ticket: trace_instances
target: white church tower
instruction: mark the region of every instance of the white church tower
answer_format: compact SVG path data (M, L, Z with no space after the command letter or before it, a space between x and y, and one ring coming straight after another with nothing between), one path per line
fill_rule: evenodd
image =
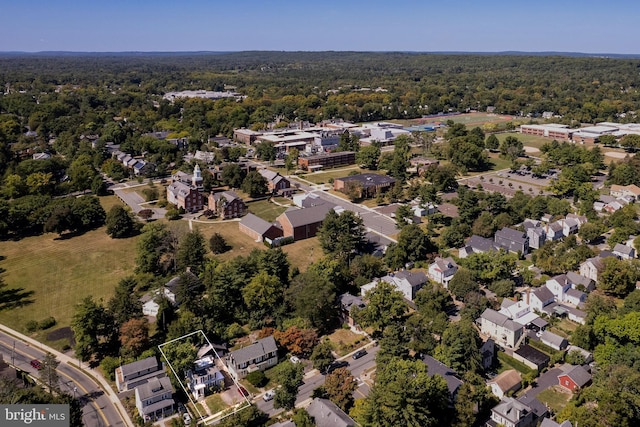
M196 188L202 188L203 182L202 174L198 164L196 164L193 171L192 180L192 186Z

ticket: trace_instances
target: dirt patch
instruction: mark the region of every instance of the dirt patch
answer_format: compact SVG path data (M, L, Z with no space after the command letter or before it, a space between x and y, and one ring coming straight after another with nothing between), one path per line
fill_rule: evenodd
M67 339L69 343L69 346L74 347L75 343L74 334L70 327L63 327L52 331L47 334L47 341L55 341L63 339Z
M623 159L628 155L630 154L628 153L616 152L612 151L608 151L604 153L604 155L612 158Z
M535 147L525 146L524 148L525 152L530 153L539 153L540 151L539 149Z

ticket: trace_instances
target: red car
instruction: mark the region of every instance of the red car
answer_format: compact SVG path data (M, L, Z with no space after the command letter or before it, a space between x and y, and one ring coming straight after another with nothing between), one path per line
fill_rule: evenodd
M30 363L32 367L38 370L40 370L42 369L42 365L40 361L36 359L35 359L30 362Z
M245 387L239 386L238 390L242 397L243 396L249 396L249 392L244 388Z

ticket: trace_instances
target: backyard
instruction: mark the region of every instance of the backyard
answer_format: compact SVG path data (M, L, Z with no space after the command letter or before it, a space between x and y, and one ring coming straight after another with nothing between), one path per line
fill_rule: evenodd
M567 391L560 386L558 384L543 391L538 394L537 399L546 406L547 406L556 414L560 412L566 405L573 395Z

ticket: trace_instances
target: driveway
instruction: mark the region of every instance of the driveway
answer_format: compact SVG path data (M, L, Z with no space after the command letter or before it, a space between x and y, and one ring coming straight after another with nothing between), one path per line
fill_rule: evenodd
M137 215L141 210L146 209L151 209L154 213L152 219L157 219L164 218L166 213L166 209L162 208L157 208L148 206L149 202L146 202L143 197L134 191L124 191L123 188L112 188L114 194L118 197L131 208L132 212Z
M540 393L545 390L553 386L558 384L558 375L562 374L563 370L560 368L554 368L539 376L536 382L536 386L528 389L523 395L526 395L528 399L535 397Z

